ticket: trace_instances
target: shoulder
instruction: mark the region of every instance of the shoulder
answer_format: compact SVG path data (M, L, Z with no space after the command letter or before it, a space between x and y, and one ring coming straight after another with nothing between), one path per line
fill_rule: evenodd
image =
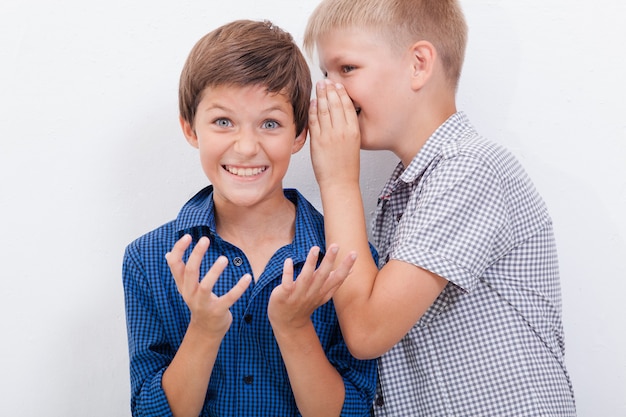
M318 223L322 224L323 228L323 216L308 199L303 196L297 189L288 188L283 191L285 195L296 207L298 216L304 216L308 220Z
M294 241L296 247L301 248L307 252L313 246L318 246L325 249L325 244L324 223L322 214L298 191L294 189L284 189L285 196L296 206L295 234Z
M130 257L135 259L142 258L153 258L169 251L177 239L177 234L175 225L175 221L170 221L137 238L128 244L125 251L125 257Z
M211 216L213 212L212 199L212 186L208 186L198 192L185 203L181 208L175 220L170 221L148 232L134 240L127 246L126 251L145 253L163 249L170 250L173 245L182 235L185 231L189 231L194 227L208 223L206 218Z
M442 162L451 162L460 165L465 165L469 168L483 167L489 170L495 175L499 177L505 177L525 175L522 167L518 160L513 153L499 143L489 140L472 129L455 141L448 143L442 150Z

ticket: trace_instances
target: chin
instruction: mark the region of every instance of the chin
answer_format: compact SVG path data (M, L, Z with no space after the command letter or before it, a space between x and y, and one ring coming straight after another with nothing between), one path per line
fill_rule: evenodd
M379 150L379 147L376 146L376 143L372 143L368 138L367 136L362 135L361 137L361 141L360 148L363 150Z

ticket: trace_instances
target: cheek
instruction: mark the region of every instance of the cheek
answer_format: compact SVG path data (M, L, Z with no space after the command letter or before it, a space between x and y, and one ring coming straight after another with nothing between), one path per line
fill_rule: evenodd
M205 171L209 170L214 169L214 165L218 164L218 159L216 156L218 153L216 147L205 146L200 145L199 150L199 155L202 166Z
M382 91L384 94L384 87L378 87L369 82L364 82L352 81L348 84L345 84L344 86L348 95L356 106L363 108L371 108L376 106Z
M279 165L283 167L287 167L289 165L292 154L292 147L291 141L288 146L285 142L281 146L276 146L272 153L271 153L274 165L277 166Z

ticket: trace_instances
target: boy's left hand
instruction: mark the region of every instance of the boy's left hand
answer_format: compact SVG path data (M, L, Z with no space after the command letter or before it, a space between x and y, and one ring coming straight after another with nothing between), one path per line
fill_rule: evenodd
M285 260L281 284L274 289L270 297L268 308L268 317L273 327L289 328L298 328L306 325L315 309L329 301L335 292L348 276L356 259L356 255L353 251L343 260L334 271L332 268L338 254L338 245L331 245L319 267L315 269L319 253L319 247L311 248L301 272L294 282L293 275L293 264L290 258Z

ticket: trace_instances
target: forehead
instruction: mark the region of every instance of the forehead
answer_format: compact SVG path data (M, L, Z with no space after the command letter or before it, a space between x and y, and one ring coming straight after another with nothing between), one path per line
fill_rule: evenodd
M276 106L291 106L289 98L284 92L272 92L268 91L267 86L256 84L254 85L229 85L209 86L204 89L201 102L214 101L233 103L242 107L251 103L267 103ZM247 101L241 101L244 97Z
M320 61L320 65L325 66L336 64L348 60L353 60L380 59L382 56L390 53L391 47L389 40L383 35L381 31L361 29L350 27L348 28L335 28L319 36L316 42L317 55Z

